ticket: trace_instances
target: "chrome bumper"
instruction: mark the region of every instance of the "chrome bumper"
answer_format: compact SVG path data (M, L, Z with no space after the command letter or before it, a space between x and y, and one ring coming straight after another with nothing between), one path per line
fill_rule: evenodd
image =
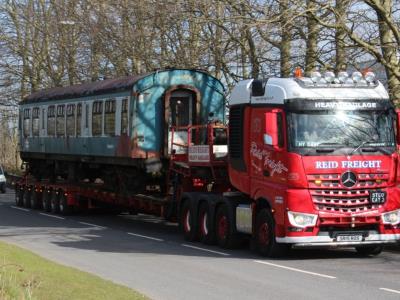
M355 242L337 242L335 238L331 238L331 237L327 235L319 236L295 237L277 237L276 240L279 243L286 243L291 244L295 247L340 247L357 246L370 245L389 244L396 243L400 241L400 234L370 234L369 236L365 237L363 241Z

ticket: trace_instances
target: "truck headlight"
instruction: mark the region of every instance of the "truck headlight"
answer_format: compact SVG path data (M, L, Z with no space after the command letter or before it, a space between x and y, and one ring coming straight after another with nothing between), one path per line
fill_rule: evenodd
M384 224L396 225L400 223L400 209L397 210L385 213L382 214L382 220Z
M288 214L289 222L290 222L292 226L303 228L316 225L317 217L319 216L312 214L301 213L293 212L289 211Z

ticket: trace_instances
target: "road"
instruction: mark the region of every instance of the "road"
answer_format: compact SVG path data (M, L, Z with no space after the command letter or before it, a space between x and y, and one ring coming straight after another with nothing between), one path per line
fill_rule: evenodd
M14 193L0 194L0 239L23 247L51 260L89 272L135 289L154 299L170 300L189 299L335 299L400 299L400 254L393 252L384 252L380 256L371 258L358 258L354 250L334 250L292 251L289 257L282 259L266 259L258 256L247 249L225 250L196 243L188 243L183 240L176 225L165 222L159 219L142 215L135 216L125 215L116 216L100 214L81 214L64 217L44 213L40 211L14 207Z

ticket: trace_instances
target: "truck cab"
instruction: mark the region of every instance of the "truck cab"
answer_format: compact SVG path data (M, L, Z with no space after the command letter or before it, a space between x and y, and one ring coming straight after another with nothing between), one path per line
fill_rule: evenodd
M248 205L239 205L236 209L236 227L239 232L252 233L260 253L269 255L286 245L298 247L353 246L362 254L378 254L382 249L382 245L400 240L400 194L398 186L398 138L396 134L397 119L395 110L383 85L375 79L374 73L355 72L351 75L343 71L336 75L332 72L321 74L315 71L310 77L274 78L259 80L253 79L242 81L233 89L230 100L229 131L229 178L234 188L251 200Z

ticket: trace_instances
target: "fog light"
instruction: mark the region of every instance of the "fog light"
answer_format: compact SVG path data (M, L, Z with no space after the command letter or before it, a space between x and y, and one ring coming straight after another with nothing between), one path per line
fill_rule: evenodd
M355 72L353 72L352 77L353 81L356 83L360 82L363 78L362 73L357 71Z
M347 79L349 78L349 74L347 72L343 71L342 71L338 73L338 78L341 83L346 83Z
M335 79L335 74L333 72L329 71L325 73L324 76L325 80L329 83L332 83Z
M317 83L321 81L322 77L321 73L317 72L312 72L311 75L311 80L315 83Z
M375 81L376 77L374 73L369 71L369 72L366 73L364 77L367 82L369 83L373 83Z

